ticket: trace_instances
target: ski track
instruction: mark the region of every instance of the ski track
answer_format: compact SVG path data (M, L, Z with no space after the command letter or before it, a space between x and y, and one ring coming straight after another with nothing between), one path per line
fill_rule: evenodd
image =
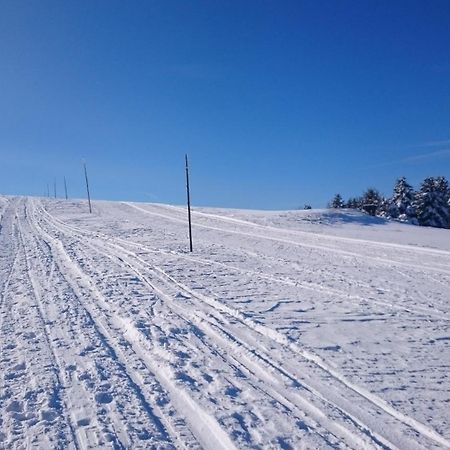
M73 439L72 425L65 414L60 395L61 385L56 362L40 311L36 299L30 291L30 283L27 256L18 218L16 214L8 225L11 229L10 243L14 245L15 257L2 295L1 324L2 365L1 405L6 404L6 413L1 422L1 428L8 432L1 432L0 444L4 444L6 448L21 448L25 443L20 440L21 431L28 428L37 430L26 438L26 447L78 448ZM46 434L39 436L47 425L51 428ZM24 318L17 324L14 320L18 315ZM22 279L25 272L26 280Z
M51 402L56 405L61 404L60 410L58 413L64 420L70 431L70 437L64 444L69 448L73 446L77 450L81 447L81 443L74 430L74 425L73 420L68 413L72 406L62 393L64 388L61 378L62 368L61 363L56 353L52 343L51 334L49 330L49 325L45 318L44 308L38 292L35 279L33 278L29 260L29 255L27 254L26 245L23 235L20 219L18 217L17 227L18 227L20 242L23 250L26 269L27 278L32 289L32 296L34 300L39 319L42 329L46 345L50 352L52 364L56 380L56 385L54 389L54 396Z
M65 222L45 208L40 200L0 197L0 370L0 448L63 448L74 449L107 448L204 449L270 448L425 449L450 448L448 437L426 424L342 370L333 358L329 359L291 338L283 328L283 307L292 301L272 294L278 287L293 296L311 294L311 305L329 296L375 317L386 309L412 318L411 326L425 319L444 334L450 320L445 307L445 295L448 251L292 230L204 212L194 212L196 227L250 240L260 240L332 255L348 263L341 274L330 273L328 284L315 281L315 267L297 266L304 277L298 280L290 273L297 265L295 258L280 258L242 247L238 256L217 260L215 254L194 256L178 251L158 248ZM341 276L357 262L385 269L396 268L394 281L382 287L374 280L350 276L340 289ZM167 205L151 205L152 211L125 201L123 206L176 223L186 223L177 215L185 210ZM429 277L436 283L434 304L420 306L427 299L420 290L411 290L416 276ZM259 312L248 309L246 299L254 293L261 295ZM386 294L400 300L396 303L379 298ZM424 265L405 262L409 254ZM279 317L279 326L272 326L269 317ZM247 267L250 259L258 269Z
M429 438L443 445L448 445L448 442L432 430L411 418L397 411L380 399L345 379L342 375L333 369L317 356L307 353L290 343L286 342L284 336L278 334L272 330L264 328L252 323L251 328L258 330L262 335L267 335L278 342L287 345L291 348L295 349L296 353L300 353L305 358L313 362L321 368L326 371L335 378L392 416ZM201 299L201 297L190 290L185 286L179 283L160 269L156 268L158 270L169 279L191 295ZM235 310L231 310L223 305L218 305L216 301L212 299L213 306L235 316L239 316L242 314ZM248 325L248 320L244 318L246 324ZM122 246L122 250L127 251ZM139 259L135 254L135 258Z
M112 433L108 432L106 438L115 442L115 447L132 448L172 448L166 428L172 432L172 438L179 447L187 447L195 445L192 436L184 429L179 432L175 431L175 426L166 418L171 416L173 412L168 410L165 417L159 417L154 413L153 408L162 415L162 409L158 405L165 404L164 393L154 379L150 380L140 374L139 369L142 365L141 359L134 354L126 353L128 346L117 332L116 327L110 324L96 313L97 305L87 305L82 299L89 299L96 298L101 301L92 285L91 281L85 278L82 272L67 259L62 251L61 243L46 233L34 223L35 230L49 247L53 257L59 266L74 293L78 306L82 309L101 344L105 349L111 363L115 365L118 375L127 382L129 393L114 392L124 381L117 380L114 384L110 377L101 377L109 382L102 385L107 388L95 392L95 399L102 405L112 403L111 396L124 396L123 405L122 422L110 426ZM120 438L114 430L119 428L125 431L124 424L130 421L130 416L136 416L135 430L131 427L132 423L128 423L127 428L131 428L135 436L123 436L124 443L120 442ZM87 439L84 446L95 448L102 443ZM132 405L135 411L127 411L126 406L131 396L135 397ZM89 352L93 351L92 339L88 339L92 342L83 350ZM81 376L91 378L89 371L85 371ZM148 417L146 422L139 417ZM108 312L106 307L102 312ZM87 411L92 408L83 408ZM104 414L100 409L99 413Z
M179 405L181 410L187 410L190 415L194 414L197 421L203 422L203 428L208 429L208 433L214 431L213 435L221 436L220 442L224 443L229 442L225 446L225 448L232 448L232 444L218 427L214 419L204 413L198 414L198 411L202 411L202 409L198 404L194 409L191 404L195 404L193 400L186 396L186 394L170 384L169 377L160 374L158 375L162 378L164 383L170 392L174 393L174 402L180 404L180 399L184 399L184 405ZM341 440L348 435L348 431L338 426L328 423L328 426L337 430L341 436L340 439ZM155 290L163 297L167 300L171 297L162 291L154 287L151 283L147 281L151 288ZM292 408L292 404L287 399L283 398L282 399L278 398L279 401L286 406L286 404ZM333 437L333 442L330 442L327 436L326 441L336 446L339 440ZM205 444L205 437L200 435L199 440ZM136 335L136 331L133 333L126 330L126 334ZM137 270L136 268L131 267L131 269L139 274L143 278ZM214 445L205 445L208 447L217 447L218 443ZM111 258L111 254L105 253L105 257ZM204 434L204 430L198 429L196 431ZM193 421L192 425L195 429L197 424ZM188 322L189 324L193 318L191 316ZM328 434L328 430L324 430L323 433ZM364 447L366 447L370 444L365 443ZM206 439L206 444L207 444L210 439ZM357 442L359 442L361 438L357 438ZM202 318L200 322L205 321ZM138 338L134 340L138 342ZM238 360L234 360L235 364ZM151 364L148 360L147 364ZM281 396L277 394L279 398ZM198 319L196 319L197 323Z
M278 367L272 362L268 356L261 356L255 349L250 348L236 337L231 335L215 323L211 324L211 320L207 316L189 315L186 320L196 322L207 334L212 335L214 340L221 339L225 352L236 352L232 344L230 346L230 339L237 344L238 350L238 358L246 360L250 367L244 365L243 368L247 371L251 373L255 372L264 378L269 378L264 373L268 366L273 371L278 371L285 378L297 385L302 384L292 375L288 374ZM349 414L339 409L339 413L343 415L345 419L360 428L360 432L370 437L375 443L380 445L384 448L396 448L391 444L386 444L384 439L373 433ZM303 398L301 402L301 407L294 404L295 400L289 400L278 392L275 394L278 398L282 397L282 403L292 409L297 408L300 412L302 408L308 408L316 414L315 408L312 404L308 404ZM170 301L170 296L157 288L143 275L139 271L136 267L131 264L128 267L132 270L153 289L159 291L159 294L171 303L171 308L174 308L173 301ZM336 424L327 424L330 428L335 428L340 435L344 431L344 436L349 433L343 428L336 427ZM357 446L364 446L369 445L359 438L350 434L358 444ZM263 368L252 361L255 357L259 361L264 361ZM244 346L246 353L250 354L254 357L250 359L239 349ZM237 359L233 358L235 364L242 365ZM186 316L186 313L180 313L179 308L176 308L179 314ZM319 394L315 394L322 400L327 401ZM205 329L205 323L209 322L210 326ZM218 332L211 328L211 325L219 330ZM104 256L111 257L108 253L104 253ZM340 409L335 405L332 405L332 408ZM123 261L123 256L116 256ZM325 415L321 410L319 416ZM132 255L140 262L136 255ZM223 335L227 336L227 339L223 339ZM177 282L176 287L180 287ZM187 293L187 288L183 288ZM335 421L339 420L336 416Z

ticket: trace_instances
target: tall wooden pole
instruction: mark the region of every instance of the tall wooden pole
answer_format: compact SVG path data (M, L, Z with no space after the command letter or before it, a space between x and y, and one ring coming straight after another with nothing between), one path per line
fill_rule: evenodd
M88 197L89 208L89 212L92 213L92 209L91 205L90 194L88 178L87 172L86 163L87 162L83 161L85 177L87 193Z
M189 238L190 252L193 252L192 234L191 213L190 196L189 175L188 156L189 155L185 154L185 159L186 181L187 200L188 214L189 234Z
M54 196L55 200L57 198L56 189L56 178L54 181Z
M64 178L64 182L65 196L66 201L68 198L67 189L67 185L65 175Z
M49 184L47 182L47 196L49 199L50 195Z

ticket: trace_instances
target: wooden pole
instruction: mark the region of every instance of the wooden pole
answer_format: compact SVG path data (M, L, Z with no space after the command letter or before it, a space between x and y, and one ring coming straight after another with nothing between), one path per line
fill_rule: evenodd
M47 196L49 199L50 195L49 184L47 182Z
M87 163L83 161L85 177L87 193L89 206L89 212L92 213L92 209L91 205L90 194L88 178L86 164Z
M185 159L186 181L187 200L188 214L189 234L189 238L190 252L193 252L192 234L191 213L190 196L189 175L188 156L189 155L185 154Z
M54 181L54 196L55 200L57 198L56 187L56 178Z
M65 175L64 178L64 182L65 196L66 201L68 198L67 189L67 185Z

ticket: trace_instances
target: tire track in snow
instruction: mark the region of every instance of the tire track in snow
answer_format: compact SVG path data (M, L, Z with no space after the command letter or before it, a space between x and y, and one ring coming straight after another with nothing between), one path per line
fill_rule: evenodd
M327 364L324 360L313 354L288 341L285 336L276 331L262 325L255 323L246 317L239 311L229 307L214 299L207 298L194 292L177 281L160 269L154 267L149 269L156 270L180 288L194 297L211 306L238 319L243 323L259 333L290 349L322 369L344 385L397 420L403 423L413 429L427 438L445 446L450 446L450 444L439 434L412 418L396 410L386 402L375 395L347 380L344 376ZM144 264L147 264L136 255L134 256ZM127 250L122 248L126 252Z

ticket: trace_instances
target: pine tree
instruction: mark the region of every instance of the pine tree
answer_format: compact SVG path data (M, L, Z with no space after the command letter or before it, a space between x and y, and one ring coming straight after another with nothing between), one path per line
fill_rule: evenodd
M370 188L363 194L362 201L362 209L372 215L375 215L383 199L379 192L375 188Z
M363 199L363 204L371 204L378 205L382 202L382 198L379 192L374 188L370 188L366 190L367 191L363 194L362 201Z
M450 210L450 191L449 193L449 198L447 202L448 207ZM450 228L450 218L449 220L449 224L448 228Z
M377 208L376 213L376 215L384 218L388 218L388 219L392 217L391 212L392 207L392 203L390 198L383 197L380 203Z
M339 193L337 194L336 194L330 203L330 207L333 208L338 209L346 207L344 201L342 197Z
M450 228L449 184L445 177L427 177L422 183L420 189L416 194L415 203L418 221L420 225L442 228Z
M351 209L360 209L362 206L362 199L359 197L352 197L346 202L344 207Z
M415 218L416 213L414 206L414 200L415 194L413 189L411 185L407 182L405 177L400 177L396 182L394 188L393 196L391 200L391 204L389 209L389 213L390 217L395 218L404 221L410 221Z
M435 179L435 187L437 195L436 207L438 212L438 216L441 218L442 224L442 228L450 228L450 207L449 209L450 193L449 183L444 176L440 176Z

